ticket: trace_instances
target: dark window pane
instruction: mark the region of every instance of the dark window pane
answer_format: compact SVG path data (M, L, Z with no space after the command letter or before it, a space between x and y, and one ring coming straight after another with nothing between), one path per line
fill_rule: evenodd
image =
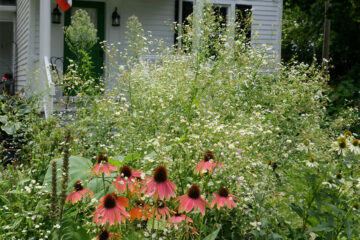
M237 3L236 8L236 20L235 18L236 24L236 34L237 38L240 34L245 34L246 38L246 39L250 40L251 38L251 21L250 23L251 17L251 12L252 6L248 5L238 5Z
M187 19L193 12L193 2L183 1L182 4L182 10L183 8L182 15L182 21L184 25L188 25L189 23ZM175 19L176 23L179 23L179 1L177 0L175 2ZM174 41L174 43L177 43L177 38L178 34L179 33L175 32Z
M226 27L227 21L227 11L228 7L220 6L213 6L213 8L215 15L219 21L222 27Z
M16 4L16 0L0 0L0 5L10 5L15 6Z

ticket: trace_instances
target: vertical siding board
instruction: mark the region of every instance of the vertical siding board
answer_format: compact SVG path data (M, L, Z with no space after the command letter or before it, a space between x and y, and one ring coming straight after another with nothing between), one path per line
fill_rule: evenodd
M16 83L16 90L18 91L25 87L27 79L26 78L26 74L28 66L27 65L29 43L30 25L30 0L17 0L17 16L16 23L17 27L16 40L17 52L15 62L17 66L17 70L16 75L17 76Z

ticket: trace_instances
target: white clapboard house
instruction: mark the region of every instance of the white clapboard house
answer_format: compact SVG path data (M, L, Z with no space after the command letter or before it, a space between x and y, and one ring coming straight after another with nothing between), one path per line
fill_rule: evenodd
M0 77L5 76L14 80L13 90L18 91L32 84L31 74L37 69L44 67L47 62L56 64L59 68L63 68L63 63L68 54L64 43L63 27L69 24L71 15L79 8L85 9L89 14L93 23L97 27L99 40L105 40L110 43L125 42L126 23L128 18L133 15L137 16L142 24L145 31L151 31L154 38L161 39L170 46L174 44L175 38L171 25L175 22L182 22L193 10L199 0L73 0L72 6L68 11L64 12L57 7L56 0L0 0ZM273 61L279 61L281 45L281 29L283 0L207 0L218 8L220 14L224 15L228 21L236 18L235 11L252 11L251 44L255 47L261 47L265 44L273 49L276 56ZM106 61L100 49L94 62L101 67ZM43 89L49 84L45 74L41 79L39 87ZM120 25L113 21L113 15L120 15ZM60 20L55 18L60 16Z

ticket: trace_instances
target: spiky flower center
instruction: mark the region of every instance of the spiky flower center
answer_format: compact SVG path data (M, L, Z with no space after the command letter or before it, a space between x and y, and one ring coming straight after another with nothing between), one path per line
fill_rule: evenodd
M187 193L188 197L189 197L193 199L198 199L200 197L201 193L201 192L199 188L195 183L194 185L193 185L189 188Z
M219 195L219 196L227 198L225 197L228 197L229 193L227 188L221 187L218 193Z
M166 206L164 202L164 201L159 200L158 203L158 208L161 209L165 207Z
M79 180L74 184L74 188L76 192L83 190L83 186L80 180Z
M116 200L117 196L113 193L109 194L105 197L104 202L104 207L107 209L111 209L115 207L116 205Z
M176 217L182 216L182 214L178 212L178 211L177 209L174 215Z
M99 233L99 238L97 239L102 240L108 240L110 235L109 236L109 232L106 230L102 230L100 234Z
M346 143L346 138L345 137L341 137L338 139L338 143L339 147L343 149L346 148L347 144Z
M137 200L139 201L136 201L136 205L140 207L143 207L145 204L145 202L141 200Z
M108 161L108 156L106 156L102 151L98 156L96 160L96 162L100 164L101 163L107 163Z
M132 169L128 166L124 166L120 169L120 173L121 177L126 177L128 178L132 176Z
M154 179L157 183L161 183L167 181L168 179L168 174L167 169L163 166L159 166L155 169L153 177Z
M215 157L213 152L209 150L208 151L207 150L203 156L203 161L204 161L206 162L211 160L215 160Z
M354 147L355 146L359 146L360 145L360 141L357 139L353 139L352 143Z

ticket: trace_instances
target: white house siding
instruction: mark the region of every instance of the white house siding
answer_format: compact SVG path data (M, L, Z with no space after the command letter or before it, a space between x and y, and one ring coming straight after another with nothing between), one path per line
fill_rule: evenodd
M29 50L30 23L30 0L17 0L17 17L16 21L17 23L16 44L17 48L16 53L16 57L15 61L17 66L16 81L16 89L19 90L26 87L27 83L28 62Z
M252 24L251 29L252 45L256 47L264 47L264 44L266 44L268 48L272 48L272 50L268 51L269 54L273 54L274 60L280 61L281 51L281 34L282 14L282 10L283 0L207 0L214 4L224 5L229 7L229 13L231 17L235 11L235 7L237 4L244 5L248 5L252 7ZM191 1L189 0L182 0L185 1Z

